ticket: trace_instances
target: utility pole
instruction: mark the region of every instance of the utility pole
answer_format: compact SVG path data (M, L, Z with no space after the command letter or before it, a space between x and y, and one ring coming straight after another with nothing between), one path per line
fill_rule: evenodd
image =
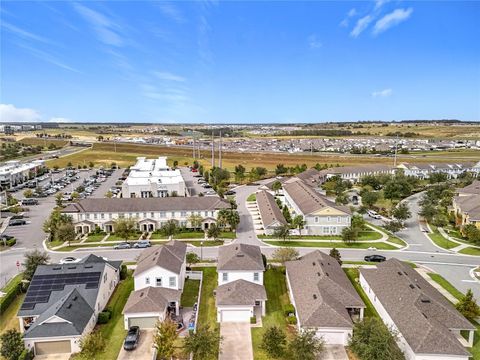
M220 130L220 135L219 152L219 168L222 168L222 134Z
M397 135L395 143L395 147L394 160L394 168L396 168L397 164L397 153L398 139L398 135Z
M195 135L193 135L193 147L192 145L193 153L193 160L197 159L196 158L196 149L195 145L196 147Z
M214 136L214 132L212 128L212 140L211 157L211 163L212 169L215 165L215 147Z

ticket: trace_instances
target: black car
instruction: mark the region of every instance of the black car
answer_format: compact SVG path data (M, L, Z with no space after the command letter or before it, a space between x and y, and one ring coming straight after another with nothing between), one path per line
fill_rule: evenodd
M22 201L22 205L38 205L38 200L29 198L27 199L23 199Z
M131 326L129 329L124 342L124 349L128 351L134 350L137 346L139 341L140 334L140 330L138 326Z
M232 190L229 190L225 192L224 195L235 195L236 193L236 192Z
M5 234L1 234L3 235L0 235L0 241L5 241L3 240L7 241L14 238L14 236L9 235Z
M386 259L387 258L381 255L369 255L364 257L364 260L370 262L384 262Z
M25 220L21 219L12 219L14 220L10 220L9 225L10 226L14 226L25 225L28 223Z

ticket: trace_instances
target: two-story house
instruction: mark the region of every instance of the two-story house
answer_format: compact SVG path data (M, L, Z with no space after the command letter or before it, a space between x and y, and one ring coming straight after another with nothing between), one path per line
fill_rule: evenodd
M94 255L90 255L77 263L60 265L56 264L38 266L31 281L24 300L17 315L26 348L34 351L34 355L66 354L80 352L80 339L91 331L97 322L98 315L105 307L119 281L121 261L109 261Z
M157 322L164 320L170 311L175 313L175 315L179 315L180 300L185 280L186 264L186 244L179 241L171 241L162 246L157 246L149 248L143 251L139 257L134 274L134 292L132 292L124 308L124 325L126 329L132 326L138 326L142 329L154 328Z
M218 262L217 268L218 274L218 287L216 291L217 319L218 322L249 322L251 317L256 316L265 316L265 305L267 298L265 289L263 285L263 275L265 268L262 257L261 251L259 246L244 244L233 244L231 245L219 247Z
M293 217L297 215L303 216L305 224L302 232L311 235L340 235L343 229L350 226L351 220L351 212L349 208L345 206L340 206L336 204L317 192L311 187L298 178L292 178L283 184L285 203L289 209Z

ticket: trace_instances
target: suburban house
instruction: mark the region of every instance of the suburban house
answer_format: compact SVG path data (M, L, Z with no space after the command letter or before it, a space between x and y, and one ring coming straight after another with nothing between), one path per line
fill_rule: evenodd
M259 211L263 230L264 234L269 235L273 234L280 226L287 224L287 222L285 219L272 194L266 191L260 191L256 193L256 199L257 207Z
M465 172L473 172L478 174L480 171L480 162L477 163L467 162L465 163L456 163L452 164L440 163L416 164L412 164L406 163L398 165L397 168L403 171L406 176L413 176L422 179L428 179L431 174L436 173L442 173L446 174L449 179L456 178L461 174Z
M299 215L303 216L305 223L303 232L309 235L340 235L343 229L350 226L351 220L351 210L346 206L340 206L336 204L317 192L310 186L298 178L293 178L283 183L284 196L284 200L293 217Z
M145 249L139 257L135 271L133 275L134 279L134 292L131 293L123 311L125 328L127 329L131 326L138 326L142 329L154 328L156 323L165 319L169 311L179 316L180 300L185 280L186 266L186 252L187 246L184 242L176 241L171 241L162 246L157 246Z
M115 231L115 220L123 218L134 218L140 231L154 231L161 228L166 221L171 220L177 221L179 226L190 227L189 218L192 214L203 216L202 228L207 229L210 223L215 223L219 210L224 209L229 209L231 205L228 201L217 197L170 197L164 198L159 197L155 198L93 198L83 199L75 203L70 204L61 211L71 216L77 233L87 233L92 231L97 227L109 233Z
M473 224L480 229L480 180L475 180L469 185L463 188L457 189L457 195L453 199L452 203L454 212L456 217L456 224L462 227L469 224Z
M296 311L298 329L314 329L317 336L323 338L327 344L347 345L349 337L353 331L353 322L363 319L365 305L341 267L337 260L317 250L294 261L286 262L286 276L290 299Z
M21 307L17 315L19 319L20 329L24 336L24 342L27 349L33 349L36 355L71 353L80 352L80 339L91 331L96 324L98 315L105 307L119 281L121 261L108 261L92 254L77 263L65 265L39 265L32 279Z
M359 182L361 178L368 175L392 175L396 172L393 166L381 164L373 164L371 165L347 166L342 167L338 167L326 169L319 171L318 176L320 182L324 182L333 177L338 176L343 180L347 180L353 183Z
M376 269L360 269L360 284L385 324L398 332L398 344L408 360L467 360L471 354L464 348L473 346L474 333L476 328L456 310L450 302L409 265L394 258L379 264ZM462 330L469 333L467 342L461 335Z
M149 198L151 197L188 196L188 189L179 169L171 169L167 164L167 157L159 157L156 159L147 159L144 157L138 157L135 165L130 168L130 172L127 178L122 185L122 197L127 198Z
M231 245L219 247L218 262L217 268L219 285L216 291L217 319L218 322L249 322L251 317L256 316L264 316L266 310L265 305L267 298L265 289L263 283L263 273L265 269L260 248L259 246L244 244L233 244Z

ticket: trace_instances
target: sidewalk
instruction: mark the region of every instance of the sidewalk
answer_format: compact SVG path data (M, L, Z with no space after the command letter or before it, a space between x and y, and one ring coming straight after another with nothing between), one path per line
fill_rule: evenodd
M450 236L443 228L444 227L438 227L437 229L442 236L448 240L457 244L459 244L459 246L449 249L454 252L458 252L464 249L469 247L476 248L480 249L480 246L477 246L473 244L469 244L458 240L457 239Z
M428 274L430 272L434 272L423 266L418 266L415 270L426 280L445 297L451 302L455 304L459 301L439 284L433 280L432 280Z

